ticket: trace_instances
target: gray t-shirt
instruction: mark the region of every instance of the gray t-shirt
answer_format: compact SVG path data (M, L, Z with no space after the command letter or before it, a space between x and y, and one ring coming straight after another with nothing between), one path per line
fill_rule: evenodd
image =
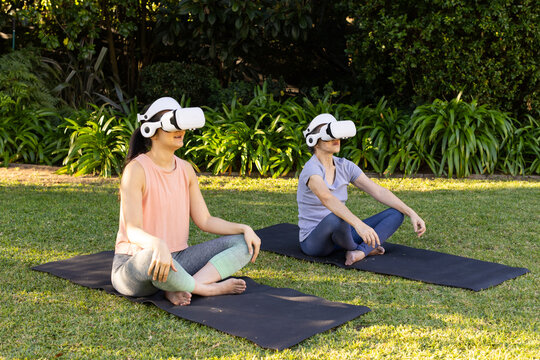
M307 185L308 181L312 175L317 175L321 176L332 194L341 201L345 203L348 197L347 192L347 188L348 184L353 182L362 174L362 170L354 163L344 158L333 157L334 164L336 168L335 173L335 178L333 184L328 184L324 167L314 154L309 161L305 164L299 178L297 193L297 199L299 215L298 225L300 229L299 236L299 240L303 241L314 229L331 211L323 205L318 197L311 191Z

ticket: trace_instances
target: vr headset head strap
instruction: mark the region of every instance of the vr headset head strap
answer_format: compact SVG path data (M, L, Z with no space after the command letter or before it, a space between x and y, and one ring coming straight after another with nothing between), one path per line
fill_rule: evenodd
M317 116L312 120L308 126L308 128L304 131L303 132L304 137L306 137L314 131L317 127L321 125L326 124L337 121L333 115L325 113Z
M325 141L329 141L335 139L343 139L351 137L356 134L356 128L354 122L350 120L341 121L337 121L334 116L327 114L320 114L312 120L307 129L303 133L306 139L306 142L309 147L314 147L320 138ZM312 133L318 128L320 128L318 132Z
M173 98L165 97L157 100L151 105L145 113L137 115L138 121L141 122L141 133L144 137L149 138L153 136L159 128L168 132L180 130L187 130L200 128L204 126L205 122L204 114L202 109L198 107L182 108Z
M175 111L178 109L182 109L178 102L174 99L170 97L162 97L153 102L149 107L144 114L137 114L137 120L142 123L141 126L141 132L144 137L149 138L154 135L158 128L162 127L161 119L165 114L163 114L159 120L150 122L149 120L153 118L157 114L164 111Z
M137 118L138 122L148 121L154 116L158 113L165 110L173 110L180 109L181 107L178 102L174 99L170 97L162 97L153 102L144 114L137 114Z
M317 142L321 137L321 131L325 131L322 127L318 133L312 134L313 131L322 125L327 125L333 122L338 122L333 115L327 113L323 113L315 117L310 123L305 131L303 131L303 134L306 139L306 142L309 147L314 147L317 143Z

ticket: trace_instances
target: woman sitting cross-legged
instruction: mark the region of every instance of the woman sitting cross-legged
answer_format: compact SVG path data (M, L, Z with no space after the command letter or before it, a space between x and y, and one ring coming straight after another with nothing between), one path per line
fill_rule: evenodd
M202 127L205 121L201 108L182 108L173 98L161 98L154 102L144 115L137 115L141 125L132 136L120 187L121 204L119 226L111 277L114 288L122 294L130 296L149 296L160 289L165 291L166 298L175 305L189 305L192 293L207 296L242 293L246 287L244 280L232 278L222 281L246 265L250 260L254 262L259 252L260 239L248 225L230 222L211 216L199 188L197 177L191 165L173 154L183 145L185 130ZM188 247L190 217L201 230L226 236Z
M415 232L420 237L426 230L424 221L409 207L389 190L375 183L366 176L359 167L347 159L334 156L340 149L340 139L353 136L357 132L352 121L337 121L331 114L322 114L313 119L304 134L307 143L313 155L303 168L299 177L297 196L300 229L299 238L302 251L309 256L326 256L338 249L346 249L345 265L351 265L369 255L380 255L384 253L384 249L381 245L399 228L405 215L409 215ZM390 208L363 220L360 219L344 205L348 197L347 188L349 182Z

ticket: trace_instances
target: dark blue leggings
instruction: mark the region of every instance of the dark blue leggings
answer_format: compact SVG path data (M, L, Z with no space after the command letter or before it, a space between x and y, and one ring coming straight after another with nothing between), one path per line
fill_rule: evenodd
M308 236L305 240L300 243L302 251L306 254L312 256L326 256L338 249L353 250L362 250L367 256L374 248L366 244L351 225L332 213L329 213ZM399 227L403 223L404 215L391 207L375 215L363 220L363 222L374 229L378 236L381 244L389 238Z

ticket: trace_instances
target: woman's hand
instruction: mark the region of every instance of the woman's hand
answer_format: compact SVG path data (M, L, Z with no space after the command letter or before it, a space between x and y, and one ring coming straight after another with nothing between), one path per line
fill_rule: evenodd
M157 239L154 245L154 249L152 257L151 263L148 270L148 275L152 277L154 281L165 282L167 279L170 269L176 272L177 270L174 265L173 260L167 245L164 240Z
M261 241L260 239L253 230L252 228L246 225L245 229L244 230L244 238L248 247L248 249L251 256L252 254L251 262L254 263L258 255L260 248Z
M414 230L417 234L418 237L422 236L426 230L425 222L424 222L416 213L411 216L410 217Z
M378 235L374 230L374 229L362 222L361 224L354 227L359 236L361 237L366 244L374 248L375 248L380 245L380 241Z

